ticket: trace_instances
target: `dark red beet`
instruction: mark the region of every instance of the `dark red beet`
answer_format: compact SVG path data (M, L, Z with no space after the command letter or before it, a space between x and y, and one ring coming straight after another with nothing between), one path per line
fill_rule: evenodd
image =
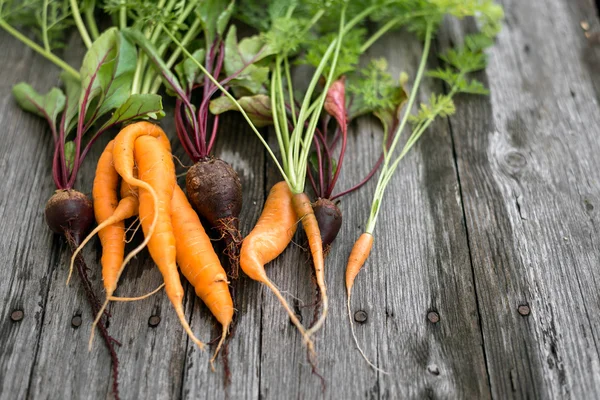
M46 221L51 230L65 237L71 251L75 251L88 231L94 221L93 205L89 198L82 193L75 190L57 190L53 196L46 202L45 213ZM76 262L77 271L82 282L84 290L92 311L92 315L97 315L101 307L99 300L95 294L87 273L88 269L80 252L77 257ZM114 344L121 345L109 335L106 326L105 318L102 318L97 325L109 351L112 362L113 382L113 392L115 399L119 400L118 383L118 358L114 348Z
M188 171L186 177L186 190L188 199L198 214L208 221L213 227L217 228L225 242L226 248L225 253L229 257L231 266L230 276L236 279L238 274L239 254L239 248L242 239L239 230L239 216L242 205L242 191L240 179L234 169L227 163L220 159L212 157L195 163Z
M319 198L313 206L314 213L318 223L321 234L324 249L328 249L337 236L340 230L342 223L342 214L336 204L329 199Z
M94 215L92 203L88 197L82 193L74 190L57 190L53 196L46 202L45 213L46 221L51 230L56 233L63 234L68 231L73 238L74 242L79 245L94 221Z

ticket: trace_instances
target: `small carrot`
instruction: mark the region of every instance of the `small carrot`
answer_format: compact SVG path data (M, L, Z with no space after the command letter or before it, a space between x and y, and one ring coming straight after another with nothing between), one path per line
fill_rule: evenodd
M176 184L174 191L171 206L171 215L176 244L177 262L181 271L194 288L196 293L203 301L222 326L222 335L211 361L211 366L216 358L221 347L225 340L234 315L233 302L229 290L226 273L221 264L219 258L213 249L211 241L205 232L198 216L188 201L184 192Z
M176 241L171 220L171 206L174 190L177 185L174 166L171 153L158 138L150 136L140 136L135 141L135 159L138 169L139 178L153 190L153 194L143 186L139 186L139 216L145 237L149 238L148 249L163 276L167 296L173 305L183 327L191 339L203 350L204 344L195 337L186 319L182 303L184 294L176 263Z
M351 300L352 288L356 277L366 261L371 251L374 239L370 233L365 232L358 239L353 246L347 264L345 279L347 294L347 306L349 322L350 322L352 335L356 346L362 356L369 365L375 370L387 374L387 373L373 364L368 358L360 346L353 326L351 311Z
M298 193L293 195L292 200L292 205L297 217L301 221L306 234L311 252L316 275L317 284L321 294L323 308L321 315L317 321L307 332L309 336L318 330L323 324L326 318L328 311L328 298L326 292L324 269L324 263L323 244L320 229L309 198L305 193Z
M138 206L138 198L129 185L126 186L126 190L122 190L126 196L117 202L117 190L119 178L113 164L113 153L114 141L110 141L98 162L92 192L94 211L98 225L84 240L72 256L70 270L72 270L77 254L97 232L102 246L102 256L101 260L103 281L107 296L107 302L116 289L117 282L122 272L122 266L125 245L124 236L124 220L137 214Z
M305 329L279 290L266 275L264 265L279 256L291 241L297 226L297 217L293 207L293 196L287 183L283 181L273 186L267 198L261 215L254 228L243 241L240 253L240 265L242 269L251 279L261 282L271 289L286 310L291 320L300 332L311 351L313 347L312 342Z

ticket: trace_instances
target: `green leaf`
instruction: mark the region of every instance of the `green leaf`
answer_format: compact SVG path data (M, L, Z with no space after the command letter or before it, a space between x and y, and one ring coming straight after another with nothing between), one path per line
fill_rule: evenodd
M396 80L387 72L387 61L383 58L372 60L367 67L363 68L355 74L349 76L348 81L346 85L347 91L352 100L348 113L351 120L361 115L372 113L379 118L384 126L390 128L397 115L397 111L404 105L408 97L407 92L404 87L403 78Z
M230 81L229 85L233 87L240 87L245 89L251 94L258 94L263 88L263 84L268 80L269 72L269 68L255 65L255 63L268 56L273 54L272 50L268 47L261 36L253 36L242 39L238 44L236 29L233 25L229 30L225 40L225 51L224 68L227 75L230 76L237 74L235 78Z
M79 104L80 113L83 112L87 117L90 115L87 111L91 108L90 113L94 113L94 105L98 105L102 103L108 91L116 69L119 52L119 36L117 28L113 27L104 32L92 45L84 57L80 71L82 91L80 95Z
M175 66L175 71L177 74L181 83L188 89L191 89L198 78L202 74L196 63L187 56L184 61L181 62ZM199 49L192 53L192 57L202 64L205 60L205 49Z
M217 35L221 37L228 23L234 8L234 1L220 0L203 0L200 4L197 10L197 17L201 20L203 27L207 44L212 45Z
M246 96L242 97L237 100L255 126L260 127L271 125L273 122L271 108L271 101L268 95L259 94L252 96ZM222 96L210 101L210 112L216 115L221 114L227 111L238 111L239 109L228 97Z
M464 85L460 87L459 87L458 91L462 93L475 94L484 95L488 95L489 91L480 81L473 79L467 83L466 80Z
M69 171L72 171L74 163L75 153L75 145L73 141L67 141L64 146L65 158L66 163Z
M133 120L144 119L161 119L164 115L162 104L161 96L154 94L132 94L113 114L109 120L99 130L104 130L121 123Z
M66 98L64 94L59 88L52 88L50 91L43 95L39 93L28 84L22 81L13 87L13 94L20 107L27 111L46 119L53 129L55 129L58 115L64 110Z
M107 93L101 105L98 113L100 116L118 107L126 101L129 96L136 67L137 59L137 53L134 45L121 34L118 35L118 54L117 65Z
M344 36L333 78L336 79L341 76L355 70L362 53L361 48L365 41L366 33L366 29L354 29ZM308 49L305 56L300 62L318 67L322 60L327 49L332 41L337 38L338 32L318 37L310 41L307 45ZM329 63L323 70L323 76L328 76L330 69Z

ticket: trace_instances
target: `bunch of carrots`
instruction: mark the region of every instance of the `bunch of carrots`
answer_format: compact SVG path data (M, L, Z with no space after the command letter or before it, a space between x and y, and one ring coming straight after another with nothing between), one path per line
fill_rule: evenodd
M57 190L46 206L46 220L52 230L65 236L73 252L70 268L80 275L97 325L113 358L113 375L117 383L117 358L106 325L108 302L141 300L164 288L186 333L201 349L205 345L195 337L183 313L180 270L222 326L222 335L210 363L214 361L228 336L234 316L234 305L229 284L238 277L237 264L248 277L264 284L273 292L301 334L314 367L315 358L314 335L323 325L330 307L325 279L325 258L343 222L338 198L360 188L379 172L365 229L350 252L346 273L346 291L349 318L352 287L373 246L374 231L386 188L402 160L433 121L453 114L455 94L487 94L485 87L467 75L486 67L485 51L500 28L503 10L491 0L333 0L329 1L187 0L109 0L89 2L42 0L6 1L0 2L0 27L61 68L64 89L54 88L44 95L22 82L13 91L21 108L47 119L54 139L52 175ZM237 225L242 203L242 187L236 171L225 161L215 157L212 150L218 135L219 117L228 110L240 112L280 172L282 181L272 187L254 229L244 238ZM307 237L321 310L308 328L302 324L275 283L270 280L264 267L287 248L300 225ZM384 133L380 157L365 178L334 196L334 189L345 163L349 122L364 115L374 115L381 123ZM374 60L360 68L361 57L383 34L403 27L423 41L422 57L412 82L405 73L397 80L388 73L386 60ZM137 297L115 296L119 280L128 262L146 247L161 273L165 282L147 294ZM444 66L428 71L427 63L436 33L447 15L458 18L475 17L481 33L467 36L462 44L440 55ZM187 173L186 193L178 186L169 138L154 122L163 117L162 99L174 96L176 137L194 165ZM98 160L91 199L74 189L79 168L98 137L111 132L120 129ZM105 298L103 303L92 290L80 250L97 234L102 245L101 264ZM55 53L70 26L75 26L88 50L78 71ZM425 77L443 80L448 89L416 107L419 87ZM126 220L138 217L145 240L125 255ZM229 266L225 270L199 218L205 219L222 237ZM307 86L299 90L291 72L294 64L308 64L314 68ZM237 40L236 19L255 29L259 33ZM94 18L102 13L112 17L112 26L100 34ZM271 125L278 145L273 149L257 128ZM17 28L31 28L38 36L32 39ZM349 320L357 347L371 367L378 369L361 350ZM97 225L86 238L95 216ZM314 193L306 192L307 180ZM367 24L376 29L368 34Z

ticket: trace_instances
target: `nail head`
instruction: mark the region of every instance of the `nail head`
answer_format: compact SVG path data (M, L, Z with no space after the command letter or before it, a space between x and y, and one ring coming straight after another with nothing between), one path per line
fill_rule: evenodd
M10 317L12 321L16 322L21 321L24 317L24 312L21 310L15 310L11 313Z
M530 313L531 311L529 306L527 305L520 305L518 308L518 310L519 314L523 316L527 316L531 314Z
M74 328L78 328L82 323L82 319L80 315L76 315L72 317L71 323Z
M158 326L161 320L162 319L158 316L154 315L150 317L148 323L150 327L154 327Z
M355 321L362 324L368 321L368 316L367 312L363 310L358 310L360 311L355 312L354 317Z
M435 324L438 322L439 322L440 318L439 314L435 311L430 311L427 315L428 320L432 323Z

